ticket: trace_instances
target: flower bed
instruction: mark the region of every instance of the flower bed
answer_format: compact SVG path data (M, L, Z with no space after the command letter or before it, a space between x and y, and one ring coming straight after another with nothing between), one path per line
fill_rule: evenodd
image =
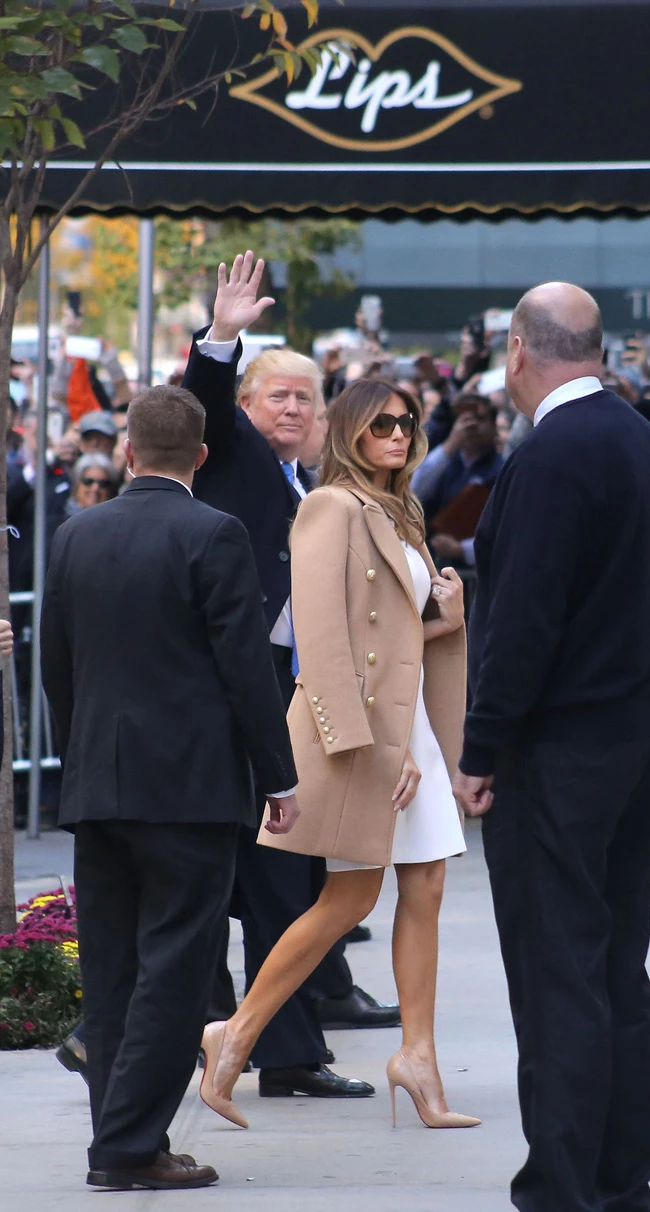
M0 1050L53 1046L61 1042L81 1013L81 996L75 906L70 910L63 893L56 891L38 896L18 908L21 915L15 934L0 935Z

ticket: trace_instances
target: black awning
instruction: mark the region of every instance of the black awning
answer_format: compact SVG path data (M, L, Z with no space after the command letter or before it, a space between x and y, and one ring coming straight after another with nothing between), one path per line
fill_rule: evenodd
M650 4L624 0L608 4L577 0L534 4L527 0L440 0L403 6L356 2L341 7L325 4L317 30L307 34L304 10L289 6L294 41L326 42L332 36L354 48L342 62L328 55L313 81L305 70L293 86L270 70L253 69L246 81L221 86L218 96L201 99L197 113L181 106L148 126L120 149L120 164L107 165L88 189L82 209L209 213L248 212L450 215L455 217L592 213L632 214L650 211L650 90L648 83ZM214 6L199 14L178 70L186 81L204 76L217 54L229 58L239 37L244 53L260 48L256 21L242 22ZM44 202L54 205L68 195L82 165L66 159L48 170ZM106 92L99 103L115 104Z

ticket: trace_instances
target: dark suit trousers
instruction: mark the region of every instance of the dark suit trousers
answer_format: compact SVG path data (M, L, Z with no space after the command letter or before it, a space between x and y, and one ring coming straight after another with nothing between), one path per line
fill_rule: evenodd
M238 825L163 825L115 820L103 822L80 822L75 834L75 881L84 1000L84 1018L94 1139L88 1154L91 1168L135 1167L148 1164L168 1145L166 1134L193 1073L204 1026L218 936L227 913L231 893Z
M650 936L650 741L609 744L523 743L501 755L497 768L494 804L483 825L486 854L519 1051L519 1093L524 1133L530 1146L528 1160L512 1183L512 1201L521 1212L647 1212L650 1205L650 986L645 968Z
M288 927L314 904L323 888L326 876L325 860L271 849L257 845L255 829L241 828L238 846L233 912L241 918L244 938L247 988L251 985L272 948ZM344 955L344 943L337 943L309 979L285 1004L263 1031L252 1053L253 1064L260 1068L303 1066L325 1061L326 1046L313 1003L313 996L344 996L352 989L352 977ZM291 671L291 651L274 647L274 654L279 683L288 709L295 687Z

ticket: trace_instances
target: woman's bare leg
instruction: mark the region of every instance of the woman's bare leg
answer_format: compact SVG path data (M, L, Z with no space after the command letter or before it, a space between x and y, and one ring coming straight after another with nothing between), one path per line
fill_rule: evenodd
M438 961L438 920L444 885L445 863L441 861L420 864L401 864L396 867L399 893L393 932L393 967L398 990L402 1022L402 1050L415 1066L428 1103L441 1111L447 1110L442 1083L437 1064L434 1037L434 1016Z
M375 904L382 884L384 868L331 873L316 904L290 926L269 954L251 988L233 1017L228 1020L227 1033L214 1077L213 1088L226 1097L230 1097L233 1085L260 1033L277 1011L298 988L319 963L335 942L367 916Z

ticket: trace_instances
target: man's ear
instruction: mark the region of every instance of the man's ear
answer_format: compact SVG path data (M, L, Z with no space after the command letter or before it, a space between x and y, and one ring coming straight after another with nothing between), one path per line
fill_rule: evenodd
M239 401L239 405L248 416L250 414L251 400L251 396L242 396Z
M134 455L132 445L129 438L127 437L124 443L124 451L127 467L133 475L134 459Z
M515 336L513 340L510 363L511 371L514 375L519 374L524 366L525 358L525 348L521 339L519 336Z
M209 453L208 447L204 442L201 447L194 466L194 470L197 471L205 462L207 458Z

